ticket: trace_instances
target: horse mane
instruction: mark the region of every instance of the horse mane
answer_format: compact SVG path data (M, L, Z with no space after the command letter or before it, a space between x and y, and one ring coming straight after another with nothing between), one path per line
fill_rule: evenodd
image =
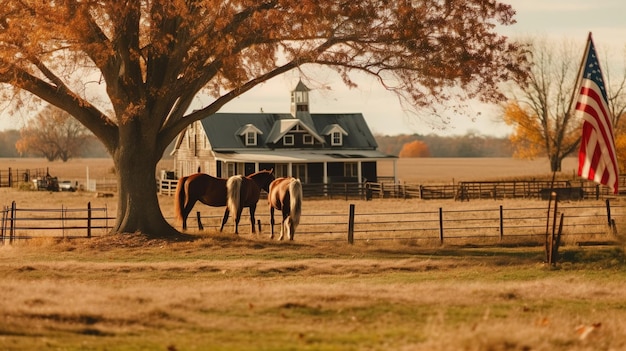
M240 205L240 199L241 185L244 177L240 175L236 175L229 178L227 182L227 207L233 216L236 216L238 209Z

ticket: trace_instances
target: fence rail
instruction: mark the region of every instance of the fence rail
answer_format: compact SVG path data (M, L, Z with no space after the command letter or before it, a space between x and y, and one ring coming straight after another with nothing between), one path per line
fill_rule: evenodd
M375 198L402 198L406 199L415 198L429 200L455 199L461 201L466 201L478 199L509 199L522 198L547 200L552 192L557 192L562 200L570 199L574 200L593 199L598 200L613 196L606 187L602 187L592 182L582 181L532 181L465 181L454 184L439 185L435 184L424 185L420 184L384 182L350 183L311 183L303 184L303 194L305 198L348 199L358 199L363 200ZM175 195L177 180L165 179L157 179L157 188L160 195Z
M355 241L402 240L408 243L430 243L441 244L446 242L482 245L491 243L540 244L546 235L547 208L535 207L495 206L484 209L447 210L440 206L437 210L419 211L403 211L365 212L351 204L345 211L333 212L322 210L304 213L297 231L296 240L334 241ZM13 203L12 207L3 209L0 230L0 238L2 242L39 237L90 237L106 234L116 218L108 217L106 208L94 209L88 204L86 209L20 209ZM588 202L566 202L559 204L558 213L564 215L563 240L575 242L603 242L615 240L616 223L626 222L626 207L612 204L607 200ZM213 213L208 215L197 212L196 223L189 221L189 230L220 230L223 208L202 207ZM250 217L244 211L240 224L244 234ZM256 218L268 218L270 212L259 207ZM260 233L269 234L269 228L264 228L260 220L256 224ZM232 229L232 218L224 230L229 233ZM174 219L168 220L174 225ZM278 225L274 228L279 231Z
M0 241L10 243L18 239L27 239L35 237L84 237L89 238L95 235L103 235L110 229L113 218L108 217L108 208L92 208L91 203L87 204L86 208L78 209L72 209L64 207L57 209L32 208L28 209L18 208L14 200L10 207L5 206L1 212L0 229Z
M43 168L27 169L23 169L13 168L9 167L7 170L0 169L0 187L12 187L16 184L22 182L29 182L33 179L45 177L47 173L47 169Z

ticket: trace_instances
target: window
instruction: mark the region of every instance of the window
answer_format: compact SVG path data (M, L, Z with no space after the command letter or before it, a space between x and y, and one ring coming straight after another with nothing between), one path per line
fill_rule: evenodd
M252 131L248 131L246 134L246 140L245 142L246 146L255 145L257 145L257 135L256 133Z
M226 174L223 176L226 178L236 175L236 164L231 162L227 162L229 163L226 163Z
M353 162L348 162L344 163L344 176L350 178L354 178L358 177L358 164Z
M313 138L313 136L309 134L304 134L303 137L303 144L308 145L312 145L314 143Z
M285 135L283 138L283 145L294 145L294 136L292 135Z
M331 138L331 145L342 145L342 133L338 131L336 131L332 133Z

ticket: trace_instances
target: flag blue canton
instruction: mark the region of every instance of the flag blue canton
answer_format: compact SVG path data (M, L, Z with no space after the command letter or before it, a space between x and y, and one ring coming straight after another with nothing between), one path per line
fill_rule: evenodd
M597 56L593 42L590 42L590 45L587 56L584 70L583 75L584 78L591 80L600 88L602 96L605 102L608 102L607 94L604 83L602 74Z

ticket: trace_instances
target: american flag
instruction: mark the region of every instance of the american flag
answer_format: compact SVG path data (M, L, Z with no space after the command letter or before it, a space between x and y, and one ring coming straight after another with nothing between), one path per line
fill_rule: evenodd
M590 33L587 46L583 59L582 74L579 86L579 94L576 106L576 113L583 118L582 137L579 153L579 164L578 175L585 178L607 186L613 190L614 194L618 194L618 168L610 110L608 108L607 94L595 48Z

